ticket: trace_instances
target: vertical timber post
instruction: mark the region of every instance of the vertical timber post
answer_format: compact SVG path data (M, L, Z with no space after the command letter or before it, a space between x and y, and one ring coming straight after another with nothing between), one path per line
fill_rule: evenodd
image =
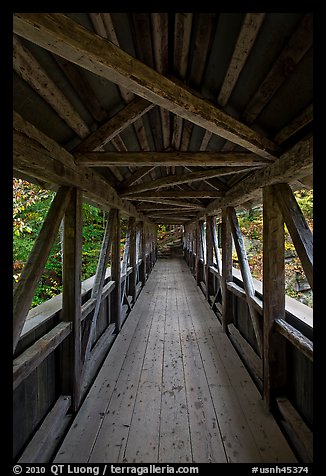
M113 235L111 253L111 280L115 281L115 287L111 294L111 310L112 322L114 322L116 327L115 329L117 333L120 331L121 323L121 272L120 249L120 213L118 209L111 210L115 216L116 227L113 231Z
M211 293L212 289L211 274L209 269L213 264L213 236L212 232L213 222L213 216L206 216L206 265L205 269L206 279L205 278L206 286L206 298L209 303L209 297Z
M139 270L139 278L143 287L145 285L146 277L146 247L145 228L145 224L144 222L140 222L140 235L141 233L140 240L140 256L142 261L141 262Z
M228 325L232 322L233 318L232 307L232 297L230 292L227 288L227 283L233 280L232 269L232 239L230 223L228 217L227 209L225 207L222 211L222 225L221 229L222 251L222 325L224 332L228 333Z
M130 246L129 265L133 270L129 277L129 295L132 296L132 304L134 304L136 299L136 278L137 274L136 259L136 224L134 218L130 218L130 224L131 228L130 233Z
M71 193L71 198L66 210L64 221L64 249L63 272L63 302L62 321L72 323L72 331L69 337L62 346L61 375L62 393L65 395L72 395L72 408L73 412L77 411L80 402L81 394L81 270L82 248L82 192L74 187Z
M285 318L285 275L284 252L284 226L283 217L278 205L276 196L272 186L268 186L263 189L263 310L264 330L263 363L264 397L268 409L271 409L273 397L281 393L286 384L286 342L282 337L273 330L275 318Z
M202 230L203 222L204 221L200 220L196 223L196 263L195 268L196 282L199 286L202 279L202 270L201 265L200 258L202 258Z

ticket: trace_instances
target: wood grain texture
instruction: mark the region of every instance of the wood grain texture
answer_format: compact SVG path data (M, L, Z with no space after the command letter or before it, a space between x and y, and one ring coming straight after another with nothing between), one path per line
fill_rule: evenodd
M247 105L243 114L243 118L247 124L253 123L263 109L283 83L293 72L296 66L304 56L312 45L313 41L313 13L307 13L299 23L291 37L272 67L264 80Z
M67 322L63 322L54 327L54 328L39 339L36 342L13 360L13 389L15 389L23 380L29 376L32 371L36 369L47 356L54 351L69 334L70 334L72 327L71 323Z
M81 391L81 292L82 260L82 192L77 189L72 189L70 202L67 207L64 219L64 248L63 271L62 315L61 321L72 323L72 331L69 337L62 346L61 361L61 381L62 389L64 393L72 396L72 408L75 412L80 405Z
M14 17L14 29L15 33L93 72L128 89L139 96L180 116L265 158L274 160L278 153L278 148L272 142L209 103L195 96L184 88L158 73L121 50L113 44L95 35L62 14L17 13Z
M71 397L61 395L56 402L54 406L46 416L37 432L32 439L23 453L18 462L19 463L48 463L56 450L56 446L60 440L63 432L69 424L71 418L66 415L71 404Z
M154 105L141 98L137 97L127 104L124 108L98 128L83 141L74 149L74 153L84 151L94 151L99 149L115 138L124 130L152 108Z
M58 191L51 205L35 243L22 272L20 278L14 291L13 300L13 352L15 352L16 347L38 284L42 274L52 246L57 235L61 221L70 198L71 189L66 187L62 187Z
M223 83L218 96L218 102L221 106L225 106L229 99L251 51L261 27L265 17L266 13L247 13L245 16L244 21L239 34ZM201 146L204 146L203 142Z
M143 291L111 349L94 383L55 458L53 463L82 462L139 463L143 462L180 463L218 463L227 462L268 463L275 462L292 463L295 459L285 439L273 418L265 409L259 393L250 379L234 348L223 332L216 317L211 311L201 292L196 286L191 274L182 260L159 260L149 278Z
M181 175L182 176L169 176L154 180L131 187L120 194L121 197L126 197L136 193L154 189L159 188L177 185L185 183L190 183L208 178L213 177L223 176L236 173L241 173L245 169L250 171L250 167L237 166L239 167L221 167L214 169L201 170L199 171Z
M112 240L111 257L111 279L117 284L111 294L111 321L115 323L116 327L116 332L120 332L121 322L121 272L120 249L121 226L120 223L120 214L118 209L112 209L112 217L115 223L115 227L112 228L113 234Z
M14 59L13 63L14 69L54 110L80 138L86 137L90 132L88 125L84 121L66 97L37 61L29 50L23 46L21 42L14 35L13 42L13 51Z
M229 206L236 206L254 197L258 189L263 187L282 182L290 182L305 176L309 175L312 169L313 159L313 139L309 138L300 141L285 153L277 160L274 163L252 173L228 190L223 198L215 200L206 207L206 214L217 214L221 208ZM206 215L204 213L197 218L201 218Z
M272 187L265 187L263 191L263 244L264 248L263 261L263 287L264 305L263 309L264 329L263 371L264 389L264 398L268 407L271 407L273 399L279 392L284 391L286 384L286 350L284 341L280 335L275 334L274 329L274 323L275 319L284 319L285 315L285 275L284 252L284 226L282 214L278 206L274 192Z
M262 357L263 351L263 345L262 330L260 318L251 300L255 297L255 291L254 286L243 239L236 214L235 209L230 206L227 210L232 233L235 246L239 262L243 282L248 304L250 315L256 338L260 356Z
M44 177L52 184L74 186L81 188L87 197L91 199L93 203L98 204L105 209L109 209L113 206L123 208L128 215L132 215L144 220L143 216L137 213L136 209L129 203L119 198L115 190L97 173L87 168L82 169L76 166L72 155L57 143L21 117L18 113L14 112L14 170L25 170L33 177Z
M294 245L303 267L306 277L312 289L313 287L313 236L311 231L298 204L294 195L289 185L283 183L272 186L275 194L276 194L278 206L280 207L283 217L292 239Z
M265 165L271 161L256 156L255 154L230 152L232 153L206 152L130 152L125 153L107 152L86 152L76 155L76 165L98 167L113 165L120 166L131 166L135 167L142 166L244 166Z
M232 270L232 266L233 262L232 257L232 232L227 209L222 209L222 223L221 227L222 241L222 278L221 282L222 286L222 325L223 329L227 334L227 330L228 324L232 323L233 317L233 313L231 296L226 284L233 281Z

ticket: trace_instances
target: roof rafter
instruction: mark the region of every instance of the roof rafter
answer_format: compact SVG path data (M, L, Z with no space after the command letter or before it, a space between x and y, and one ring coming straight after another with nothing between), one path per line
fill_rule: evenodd
M218 213L220 209L230 206L236 206L249 200L254 197L260 188L278 183L290 182L306 176L311 173L313 162L313 137L302 140L286 152L274 163L267 166L252 173L226 192L224 197L213 201L205 209L205 214L212 215ZM196 217L199 219L205 216L200 214Z
M147 182L125 190L121 192L119 196L126 197L136 193L141 192L148 190L153 190L157 188L172 186L184 183L189 183L207 178L215 177L237 173L241 172L245 169L249 171L250 167L220 167L216 169L204 170L190 173L179 176L169 176L159 179L152 181Z
M246 107L243 116L244 120L249 124L253 123L263 109L285 80L292 72L312 45L313 41L313 15L309 13L303 17L289 41L274 64L264 80Z
M111 43L95 35L63 14L15 13L14 18L14 31L19 35L89 70L98 75L127 88L134 93L188 120L265 158L274 160L279 151L278 146L262 135L217 108L210 103L194 95L184 88L140 62Z
M104 146L113 139L117 137L120 133L144 114L151 109L155 105L139 97L136 97L114 116L92 133L81 143L75 148L75 152L86 151L94 151Z
M74 108L70 102L47 73L28 49L20 42L18 38L14 36L13 41L13 67L17 74L23 78L54 110L79 137L84 138L90 133L89 127Z

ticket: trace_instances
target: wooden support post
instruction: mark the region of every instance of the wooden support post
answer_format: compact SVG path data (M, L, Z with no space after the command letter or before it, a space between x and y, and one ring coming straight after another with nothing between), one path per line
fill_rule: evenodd
M216 224L216 218L214 215L212 218L212 235L214 252L215 252L216 263L219 275L222 275L222 261L219 248L217 233Z
M40 232L35 242L32 250L26 263L18 283L15 289L13 297L13 353L14 353L30 307L39 281L41 277L53 243L57 235L59 227L70 197L70 189L66 187L61 187L58 191L51 205Z
M222 234L222 325L224 332L228 333L228 325L233 321L232 302L232 296L230 292L227 287L227 283L233 281L232 268L232 240L231 229L228 217L227 208L222 209L222 226L221 230Z
M145 284L146 278L146 241L145 230L145 226L144 222L140 222L140 256L142 261L139 270L139 278L142 284L142 288Z
M134 222L134 218L130 217L128 223L128 227L126 235L123 257L121 268L121 276L125 275L122 287L121 300L121 310L123 305L125 297L127 290L127 282L128 278L127 274L129 258L130 254L130 243L132 224ZM127 297L126 295L126 300L129 307L129 302Z
M236 250L239 261L241 273L246 294L246 298L253 327L257 343L260 356L262 356L262 331L260 323L260 318L255 308L253 303L255 296L255 291L252 278L247 256L241 231L238 222L235 209L230 206L227 211Z
M115 281L116 284L114 289L111 294L111 310L112 322L115 323L116 329L115 327L116 332L120 332L121 322L121 272L120 249L120 213L118 209L112 209L112 213L115 218L116 225L113 231L112 247L111 258L111 280Z
M264 398L269 409L271 408L273 399L281 394L285 387L286 383L286 344L285 339L275 332L274 323L275 319L284 319L285 315L285 289L284 238L284 226L282 214L278 206L273 187L268 186L263 189L263 294L264 338L263 361Z
M196 259L195 270L196 282L198 286L202 280L202 272L200 259L203 258L203 252L202 254L203 249L202 240L202 233L203 221L201 220L196 223Z
M72 331L70 335L63 344L62 349L61 373L62 387L62 393L66 395L72 395L72 408L74 412L77 411L80 402L81 388L81 282L82 236L82 192L74 187L71 193L71 198L65 214L64 223L64 249L63 272L63 293L62 322L72 322Z
M212 289L211 276L209 269L213 264L213 234L212 230L213 224L213 216L207 216L206 219L206 265L205 270L206 276L205 280L206 284L206 298L209 303L209 297L211 293Z
M132 304L134 304L136 300L136 281L137 275L136 262L137 264L136 257L136 223L134 218L130 218L130 244L129 261L129 265L133 270L129 277L129 286L128 293L132 298Z

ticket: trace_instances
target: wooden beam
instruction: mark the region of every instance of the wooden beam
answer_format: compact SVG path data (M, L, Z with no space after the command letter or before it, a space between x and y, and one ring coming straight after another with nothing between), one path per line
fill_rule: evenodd
M228 175L242 172L245 169L249 171L250 167L244 167L220 167L216 169L210 169L193 172L189 174L185 174L178 176L170 176L164 177L160 179L150 181L137 185L126 190L119 194L122 197L127 197L136 193L143 192L149 190L153 190L159 188L167 187L185 183L190 183L208 178Z
M118 209L112 209L112 217L114 217L115 225L116 225L113 231L112 247L111 256L111 279L117 284L111 294L111 320L115 325L115 330L117 334L120 330L121 324L121 301L120 303L121 295L121 272L120 249L120 214Z
M62 186L58 191L51 205L35 243L22 272L20 278L14 291L13 300L13 353L14 353L31 304L38 284L41 277L50 252L55 239L66 208L70 199L70 189Z
M275 330L287 339L295 347L304 355L311 361L313 361L313 342L291 325L285 321L281 319L276 319L274 322Z
M18 75L22 77L54 110L79 137L84 138L90 133L88 126L81 117L55 83L48 75L28 49L24 47L20 41L14 35L13 42L13 66Z
M130 187L139 180L140 180L154 169L154 168L155 167L152 166L148 167L142 167L138 169L134 172L126 179L119 184L118 191L122 190L127 189Z
M76 164L82 166L101 167L110 165L139 167L140 166L247 166L266 165L269 161L250 153L239 153L233 152L229 153L213 152L127 152L123 153L109 152L87 152L75 154L75 160Z
M206 298L209 302L209 297L211 293L212 288L210 268L213 264L213 233L212 229L213 225L213 217L207 215L206 220L206 255L205 272L206 294Z
M218 103L224 107L228 101L246 62L257 37L266 14L264 13L247 13L246 15L237 40L222 86L218 96Z
M108 38L112 43L118 47L120 46L118 40L114 27L110 13L91 13L89 14L95 30L98 34L104 38ZM142 150L150 150L147 137L142 118L138 118L134 123L134 127L140 146ZM133 100L134 96L132 92L118 85L121 96L123 100L126 104Z
M124 130L152 108L155 106L142 98L136 97L114 116L97 129L75 148L74 152L89 151L94 151L98 150L120 134ZM116 165L114 163L107 165Z
M63 285L62 304L62 313L61 320L64 322L72 323L72 331L69 337L62 346L61 376L62 382L62 389L65 394L72 395L72 406L73 412L76 412L80 404L81 392L81 277L82 273L81 269L82 263L82 192L76 188L71 191L71 198L65 214L64 223Z
M49 354L53 352L70 333L72 328L71 323L65 322L60 323L47 333L44 335L15 359L13 363L13 391L24 379L44 361Z
M217 214L221 208L229 206L236 206L255 197L257 190L263 187L282 182L290 182L305 176L311 172L313 163L313 139L309 138L299 142L284 154L276 161L272 164L265 167L254 172L242 180L225 193L225 197L215 200L208 205L205 212L209 214ZM199 216L200 219L204 214Z
M131 204L124 200L119 198L116 192L101 176L92 170L85 168L82 169L76 166L72 155L53 140L26 121L18 114L14 111L14 145L13 147L14 157L13 161L14 169L20 171L25 171L28 175L45 180L57 185L66 185L80 187L89 198L100 207L105 209L109 209L113 206L118 207L129 215L134 216L139 219L144 219Z
M136 208L145 213L153 212L164 211L168 213L173 212L192 212L191 208L181 207L176 207L163 205L159 205L153 206L152 204L148 204L148 205L143 204L138 206Z
M272 187L265 187L263 191L263 244L264 248L263 259L263 308L264 330L263 363L263 377L264 389L263 394L267 407L271 408L274 399L280 392L285 391L286 385L286 342L280 335L275 332L274 323L276 319L285 319L285 274L284 251L284 227L282 214L278 206L276 198Z
M124 302L127 285L127 271L130 252L130 246L132 229L135 222L134 218L130 217L128 221L128 225L125 240L123 256L121 267L121 276L125 275L126 276L124 280L123 280L121 296L121 312L122 310L123 302ZM129 302L127 299L128 304L129 306Z
M23 453L18 462L19 464L24 463L34 464L47 463L51 460L58 445L65 429L70 421L70 417L66 416L71 405L71 397L61 395L57 400L52 408L44 419L41 425Z
M203 278L202 273L200 268L201 264L200 259L203 258L203 244L202 240L203 220L201 220L196 222L196 253L195 270L196 282L199 286Z
M103 238L93 286L90 299L95 301L94 312L90 323L89 324L88 329L85 329L84 334L87 339L83 356L84 365L82 373L82 382L84 382L86 372L89 365L89 361L96 331L97 321L103 297L102 298L102 293L104 285L106 271L109 258L114 231L116 224L115 220L116 216L114 212L111 210L108 216L107 222Z
M209 198L220 197L224 195L224 192L220 191L204 190L197 191L197 190L192 191L186 190L188 191L178 190L173 190L169 191L149 192L141 192L137 194L133 194L132 199L152 198L156 198L158 196L161 198Z
M137 260L137 232L136 221L133 219L130 223L131 230L130 231L130 249L129 264L132 268L132 272L129 278L129 295L132 296L132 304L134 304L136 300L136 292L137 270L136 264Z
M302 18L287 44L274 64L264 80L247 105L243 114L244 121L249 124L253 123L273 96L283 83L293 72L296 66L311 47L313 43L313 13L308 13Z
M282 213L285 222L290 234L299 257L308 281L313 290L313 236L309 227L290 187L288 184L283 183L272 186L275 194L276 194L278 205Z
M255 291L250 269L242 235L239 225L235 210L234 208L229 207L227 210L235 246L239 262L244 287L251 320L255 335L260 356L263 357L262 333L259 316L254 306L252 301L255 297Z
M205 206L194 203L192 203L180 200L171 200L163 198L157 197L150 198L144 197L140 199L136 197L135 199L133 196L129 196L125 198L128 200L139 200L145 202L150 202L164 204L181 207L182 208L186 208L196 210L203 210Z
M299 455L302 463L313 463L314 459L313 432L308 427L301 416L288 399L284 397L278 397L276 401L279 411L284 419L284 423L283 425L287 434Z
M222 278L221 282L222 288L222 325L224 332L228 333L228 326L233 320L233 312L232 297L230 292L227 287L227 283L231 282L233 281L232 268L233 261L232 258L232 238L230 221L229 221L227 209L222 209L222 223L221 227L222 239Z
M265 158L274 160L278 153L278 147L272 142L261 135L206 101L196 96L183 87L163 76L123 51L113 44L95 35L79 24L62 14L34 13L15 13L14 18L14 32L19 35L58 55L63 57L96 74L120 85L149 101L174 113L200 126Z
M68 79L76 92L82 101L84 106L85 106L92 116L97 122L101 123L107 119L107 114L100 102L89 82L80 70L72 63L59 56L53 54L53 56L60 68Z
M166 74L168 67L168 58L169 54L168 49L168 39L169 35L168 26L168 13L151 13L153 43L153 50L156 70L162 74ZM165 149L170 146L170 113L166 109L160 108L160 113L162 128L162 132L163 148Z
M306 108L296 117L279 131L274 138L274 141L278 144L283 144L286 140L299 131L308 124L313 121L313 104L311 104Z

